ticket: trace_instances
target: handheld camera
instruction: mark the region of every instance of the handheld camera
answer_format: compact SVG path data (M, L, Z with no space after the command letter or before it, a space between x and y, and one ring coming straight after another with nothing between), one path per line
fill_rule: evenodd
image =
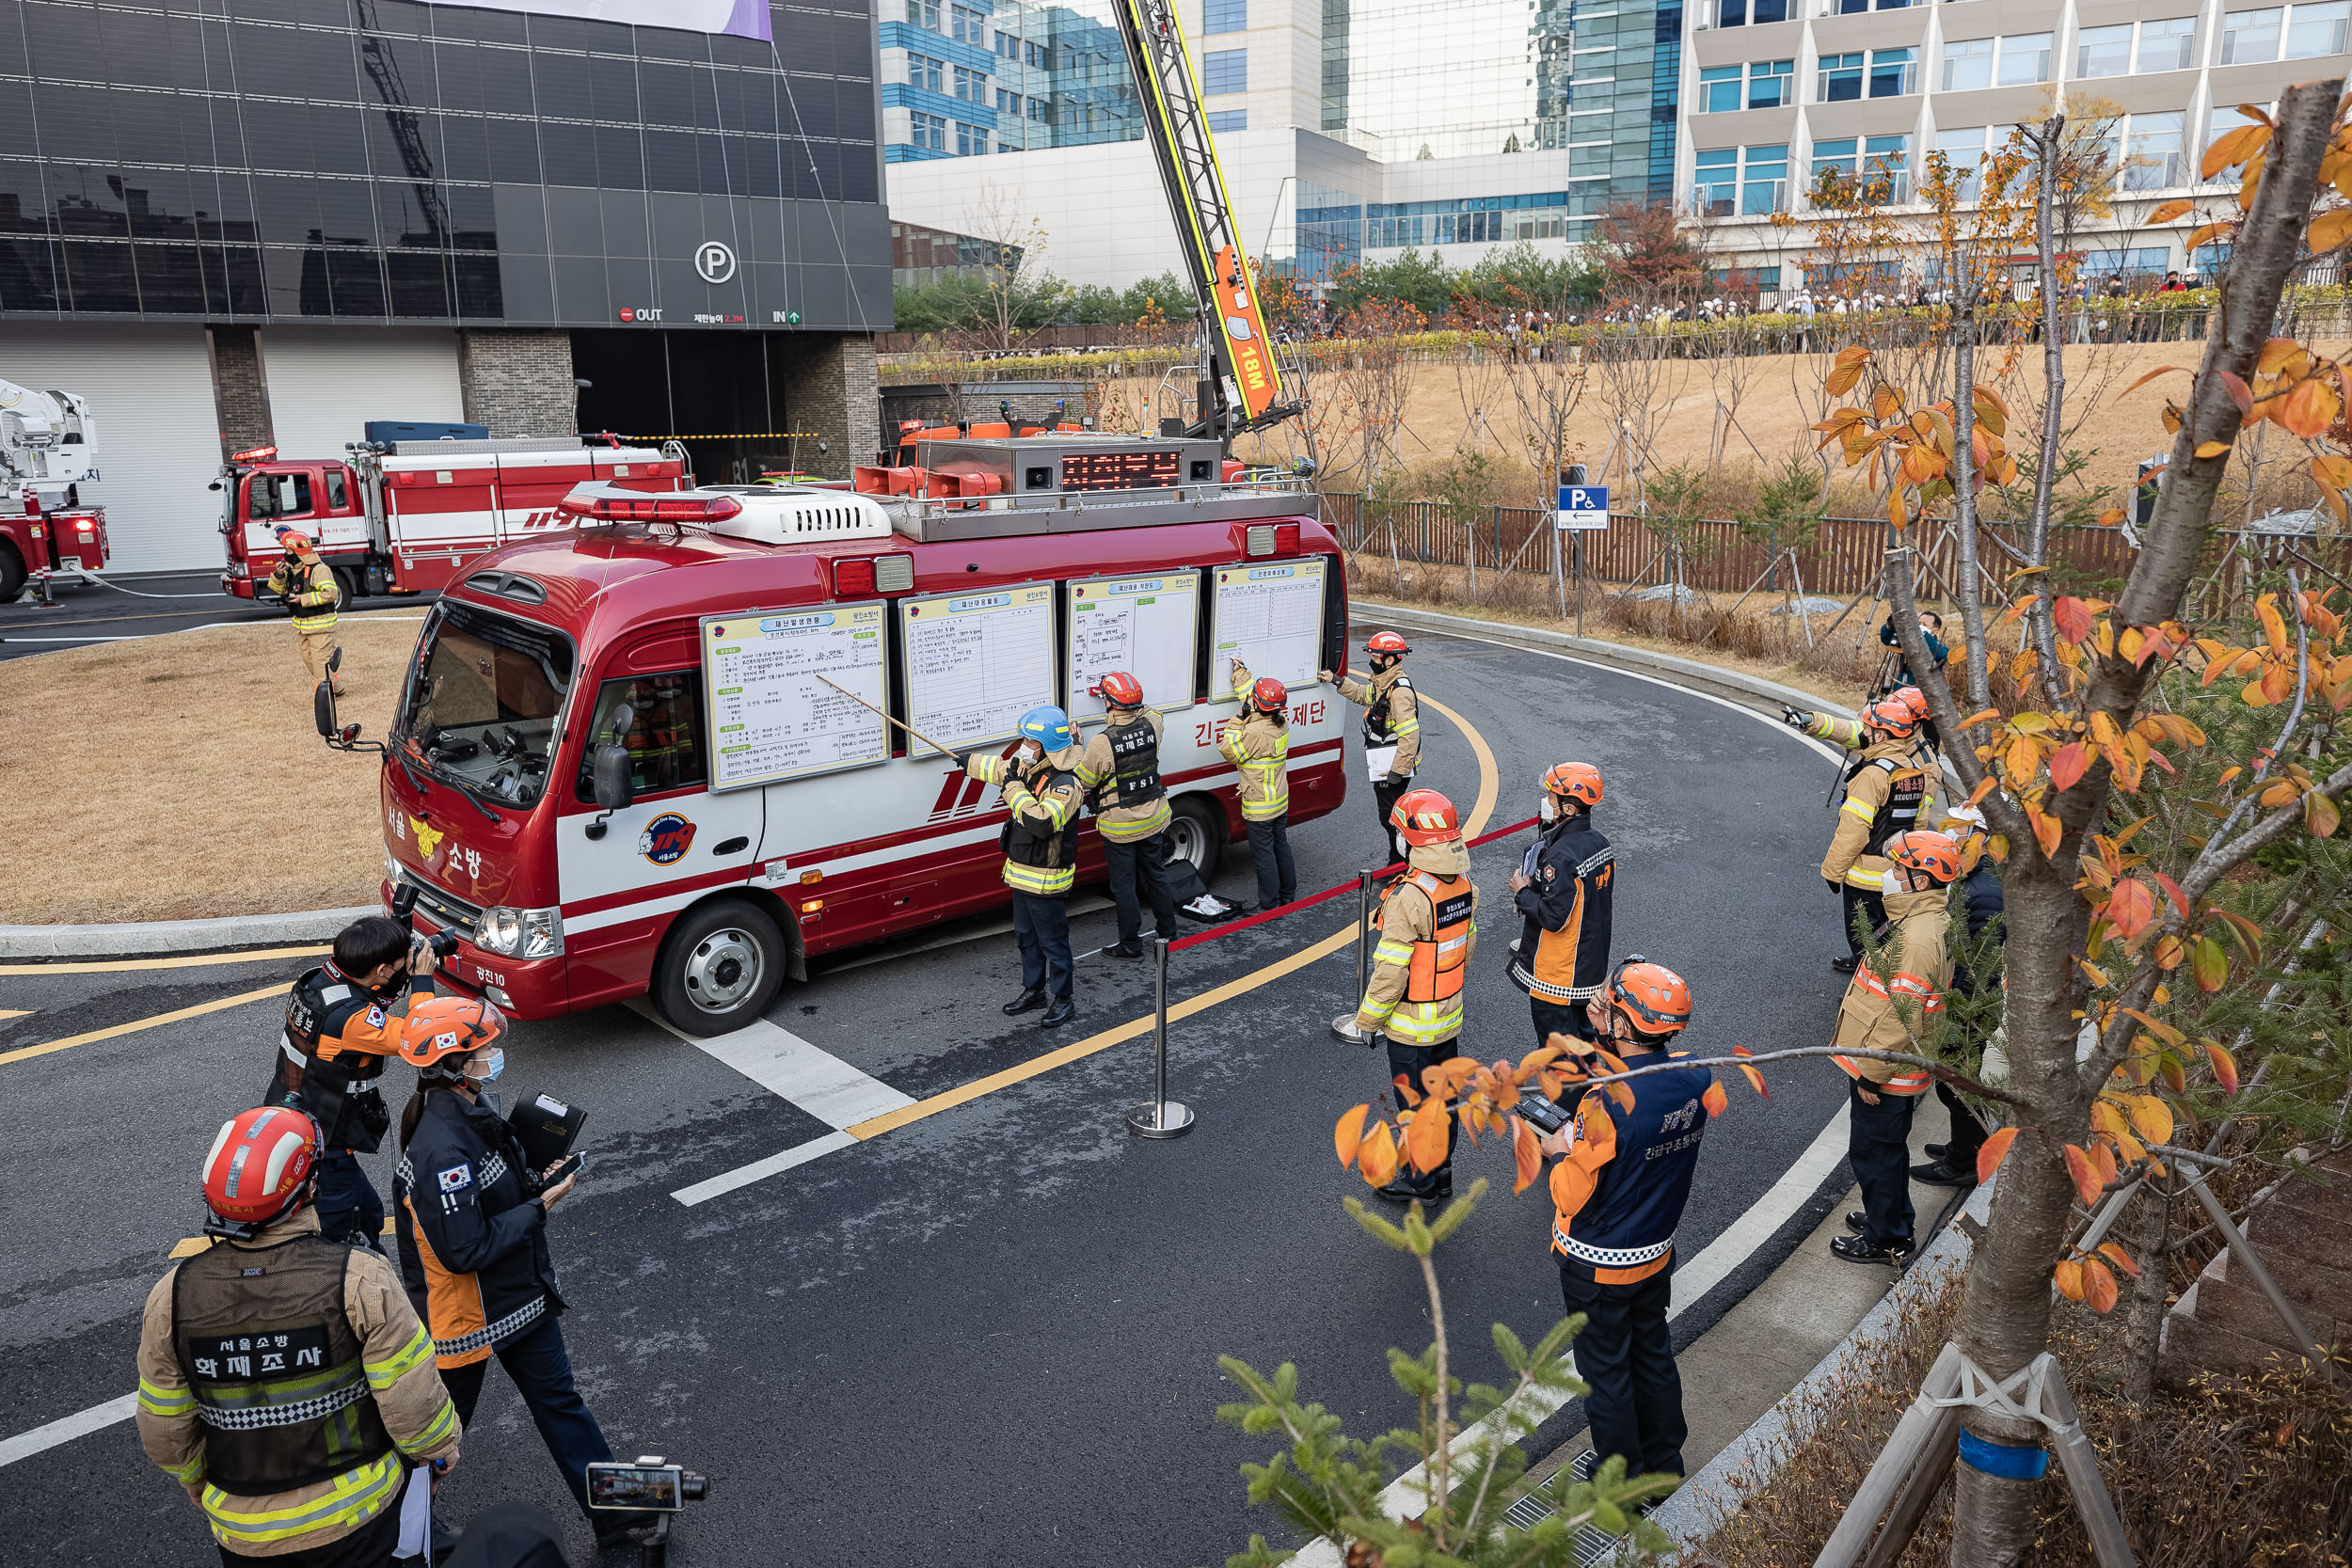
M413 911L419 896L419 889L412 883L404 881L393 893L389 907L391 915L414 931ZM443 930L431 933L425 940L437 961L445 960L456 952L461 939L455 932Z
M589 1508L601 1511L679 1513L691 1502L703 1500L707 1495L707 1478L656 1455L644 1455L633 1462L592 1462L585 1467Z

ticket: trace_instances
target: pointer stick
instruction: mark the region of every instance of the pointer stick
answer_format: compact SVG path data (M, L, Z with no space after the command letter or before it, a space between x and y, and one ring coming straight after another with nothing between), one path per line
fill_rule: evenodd
M881 717L888 723L896 726L914 738L950 757L956 754L955 751L931 739L902 721L818 673L816 678Z

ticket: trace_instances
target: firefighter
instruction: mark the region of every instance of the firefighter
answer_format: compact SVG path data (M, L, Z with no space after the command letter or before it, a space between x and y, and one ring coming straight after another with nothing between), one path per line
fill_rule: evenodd
M1551 1239L1567 1311L1586 1317L1576 1342L1577 1373L1591 1386L1586 1401L1596 1466L1613 1453L1624 1456L1627 1473L1682 1474L1686 1425L1668 1322L1674 1235L1687 1202L1709 1116L1705 1100L1713 1085L1711 1071L1692 1067L1626 1079L1633 1103L1622 1107L1597 1085L1585 1089L1570 1124L1541 1141L1543 1152L1559 1158L1547 1182L1556 1209ZM1692 1018L1691 990L1678 974L1629 954L1587 1005L1589 1031L1631 1068L1682 1055L1666 1048ZM1586 1053L1593 1045L1563 1041Z
M281 596L293 623L305 666L314 680L333 680L327 665L339 649L337 610L342 595L331 568L316 555L312 539L298 531L281 527L277 536L285 556L266 579L266 590ZM339 683L331 689L339 698L345 691Z
M1832 1239L1831 1251L1848 1261L1899 1264L1913 1252L1913 1214L1907 1172L1910 1126L1915 1103L1934 1079L1926 1069L1910 1064L1847 1056L1846 1050L1875 1050L1931 1056L1931 1034L1953 967L1947 947L1947 885L1961 874L1961 847L1946 832L1915 829L1896 835L1886 843L1889 889L1883 900L1890 930L1883 949L1884 976L1867 961L1855 971L1840 1006L1833 1045L1840 1052L1832 1058L1851 1078L1850 1158L1865 1207L1846 1219L1853 1234Z
M411 989L429 996L435 958L427 942L387 915L355 920L336 937L328 961L299 976L289 998L280 1045L264 1103L301 1107L318 1123L324 1140L317 1180L316 1212L321 1231L330 1239L379 1249L386 1210L357 1157L376 1152L390 1118L378 1085L388 1058L400 1051L402 1022L389 1012Z
M1353 1020L1334 1022L1349 1037L1385 1045L1391 1078L1422 1094L1424 1070L1454 1056L1463 1019L1463 990L1469 961L1474 950L1477 893L1469 877L1470 862L1455 809L1447 798L1434 789L1416 789L1398 800L1391 826L1407 846L1407 870L1385 889L1371 976ZM1419 1173L1406 1164L1378 1195L1394 1202L1440 1201L1451 1196L1451 1164L1455 1129L1449 1132L1447 1158L1434 1172Z
M1394 860L1407 860L1407 845L1394 832L1394 807L1411 787L1420 754L1420 727L1417 694L1401 666L1409 647L1401 634L1385 630L1374 634L1365 644L1372 679L1359 685L1329 671L1318 671L1318 680L1334 684L1341 697L1366 708L1362 731L1368 764L1386 756L1385 769L1374 777L1375 811Z
M1088 740L1074 769L1096 821L1117 913L1119 942L1106 951L1115 958L1141 958L1138 881L1152 906L1157 938L1171 941L1175 934L1175 908L1163 865L1170 811L1156 762L1164 721L1145 705L1140 682L1130 673L1107 672L1093 690L1106 705L1106 724Z
M1612 927L1613 856L1608 840L1592 827L1591 811L1602 800L1603 781L1597 769L1585 763L1563 763L1543 776L1539 816L1548 824L1509 883L1524 927L1511 956L1510 979L1529 995L1535 1042L1540 1048L1553 1032L1592 1038L1587 1006L1606 979Z
M1273 909L1295 900L1297 881L1287 832L1288 692L1282 682L1271 676L1253 679L1245 663L1236 657L1229 661L1233 695L1242 705L1238 712L1224 722L1218 740L1219 751L1237 767L1239 780L1238 791L1257 879L1260 908Z
M1932 819L1941 780L1940 739L1925 695L1915 686L1903 686L1886 694L1888 700L1903 704L1917 726L1913 753L1925 775L1926 786L1917 819L1924 822ZM1831 714L1798 709L1784 704L1784 721L1806 735L1829 742L1850 752L1865 749L1869 743L1869 734L1863 719L1842 719Z
M434 1367L431 1344L386 1258L323 1238L313 1199L319 1152L317 1125L300 1110L277 1105L244 1112L221 1126L200 1177L213 1244L169 1270L146 1298L136 1355L139 1382L135 1420L142 1449L203 1510L226 1563L249 1560L383 1568L399 1546L402 1488L413 1465L444 1472L458 1460L462 1420Z
M967 753L961 759L968 776L1000 785L1010 816L1001 840L1006 854L1001 877L1013 893L1014 927L1023 968L1023 992L1002 1008L1008 1017L1045 1008L1040 1026L1056 1027L1073 1018L1073 966L1066 901L1074 880L1076 819L1084 793L1077 772L1081 757L1068 715L1058 706L1041 705L1025 712L1018 726L1019 745L1012 757Z
M1883 848L1893 836L1915 829L1931 786L1911 746L1917 724L1908 705L1890 698L1877 702L1865 710L1860 721L1867 743L1844 770L1844 794L1837 824L1820 873L1840 898L1850 952L1831 962L1838 973L1853 974L1864 945L1864 930L1877 928L1886 918L1881 896L1887 864Z
M484 1091L502 1074L505 1018L494 1005L476 998L446 996L414 1006L403 1028L402 1057L419 1070L418 1085L401 1115L402 1159L394 1187L401 1274L409 1295L422 1309L436 1363L461 1421L472 1422L490 1357L495 1354L522 1398L560 1473L603 1547L624 1539L649 1521L642 1514L588 1510L586 1465L612 1459L609 1444L577 1387L559 1322L567 1306L560 1294L546 1232L551 1212L575 1188L578 1169L551 1184L529 1164L518 1139Z
M2005 941L2004 895L1995 863L1981 853L1985 828L1981 812L1963 804L1939 825L1962 846L1962 864L1966 868L1973 854L1976 861L1960 884L1970 942L1987 940L1995 947ZM1911 1166L1911 1179L1930 1185L1975 1186L1977 1158L1989 1131L1966 1101L1948 1085L1938 1079L1934 1093L1948 1113L1950 1132L1947 1142L1923 1145L1928 1162ZM1954 993L1972 997L1998 983L1997 976L1970 972L1966 964L1955 961L1953 975ZM1965 1054L1959 1064L1971 1072L1978 1071L1982 1049L1980 1039L1963 1038Z

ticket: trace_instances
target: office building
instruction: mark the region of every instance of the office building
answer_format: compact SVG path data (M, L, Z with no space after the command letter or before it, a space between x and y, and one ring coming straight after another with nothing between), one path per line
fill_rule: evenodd
M368 419L480 421L499 435L685 435L706 478L779 455L767 434L812 430L799 461L838 471L879 445L870 332L890 325L890 255L871 11L850 0L539 0L480 7L400 0L5 2L0 22L0 377L90 396L101 434L103 501L121 569L207 567L222 560L210 482L228 450L274 443L285 456L339 456Z
M2149 210L2165 199L2197 194L2197 156L2214 136L2238 123L2236 104L2271 104L2286 85L2344 72L2352 0L2263 6L2222 0L1947 0L1922 5L1846 0L1698 0L1681 68L1677 192L1713 253L1753 276L1769 298L1796 292L1814 244L1808 196L1831 171L1869 178L1896 212L1916 207L1930 152L1941 150L1956 171L1972 169L2019 124L2040 119L2056 95L2101 109L2115 179L2113 213L2078 242L2086 275L2154 276L2214 266L2212 247L2191 257L2182 247L2200 218L2155 230L2143 227ZM1890 258L1886 277L1924 281Z

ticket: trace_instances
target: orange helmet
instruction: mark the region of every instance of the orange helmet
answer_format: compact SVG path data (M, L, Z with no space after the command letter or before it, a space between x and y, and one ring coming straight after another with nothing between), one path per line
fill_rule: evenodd
M1864 724L1885 732L1898 738L1909 737L1915 733L1918 721L1909 704L1897 697L1890 696L1867 706L1862 715Z
M1662 1036L1686 1030L1692 1011L1689 985L1676 973L1635 953L1620 962L1605 986L1606 1006L1625 1014L1637 1033L1647 1036Z
M1603 777L1593 765L1578 762L1557 764L1546 772L1542 780L1543 786L1549 794L1575 800L1589 807L1598 804L1603 795Z
M1390 820L1406 845L1422 847L1458 841L1461 835L1458 815L1453 803L1438 790L1420 787L1403 794L1391 813Z
M1135 675L1122 671L1112 671L1104 673L1094 689L1109 705L1125 708L1140 707L1144 701L1142 688Z
M1252 700L1261 710L1269 713L1279 713L1288 707L1288 689L1281 681L1272 675L1256 678L1252 686Z
M421 1070L437 1069L449 1058L467 1055L501 1038L506 1030L506 1018L495 1005L476 998L458 996L432 996L415 1001L404 1021L401 1058Z
M1906 686L1890 692L1886 701L1903 704L1915 722L1926 722L1931 713L1930 705L1923 692L1916 686Z
M320 1139L318 1126L304 1111L283 1105L246 1110L221 1126L202 1166L201 1184L207 1208L230 1227L260 1227L296 1210L305 1199Z
M275 536L283 549L298 554L314 548L314 541L308 535L293 529L285 529Z
M1897 864L1931 874L1940 882L1949 882L1960 876L1963 868L1960 845L1947 832L1915 829L1893 836L1885 845L1885 854Z
M1401 635L1392 631L1383 630L1374 634L1366 643L1366 652L1373 654L1389 654L1401 656L1409 652L1408 644Z

